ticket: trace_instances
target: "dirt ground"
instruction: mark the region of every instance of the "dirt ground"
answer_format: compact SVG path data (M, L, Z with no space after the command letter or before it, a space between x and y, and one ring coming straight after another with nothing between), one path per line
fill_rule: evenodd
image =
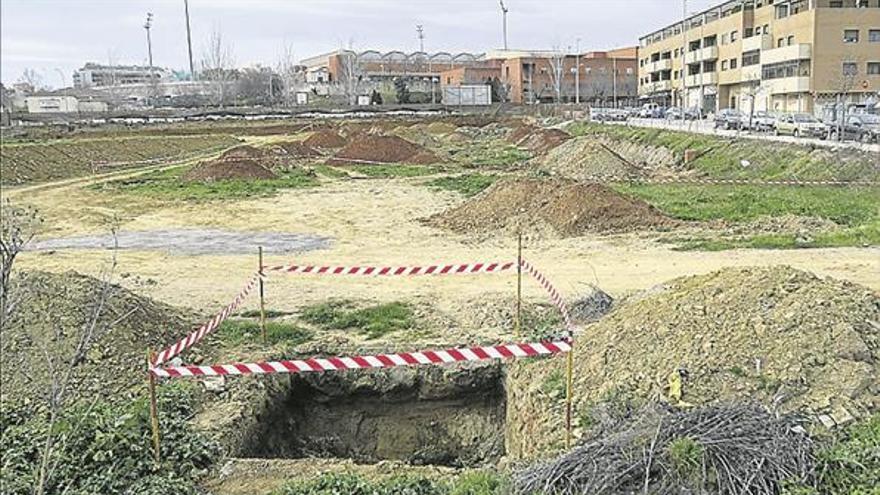
M333 181L314 189L281 191L276 197L211 203L164 203L133 196L125 198L84 188L82 182L7 194L37 207L45 219L46 231L41 238L106 233L113 218L124 231L182 228L200 228L250 232L280 232L333 237L331 248L294 257L266 255L266 264L423 264L435 262L466 262L516 259L516 241L511 237L494 237L477 241L471 237L449 233L423 225L419 220L463 202L458 194L434 191L423 185L424 179L378 179L366 181ZM613 236L591 236L563 239L525 238L523 254L550 277L564 294L575 296L593 283L615 296L625 295L682 275L704 273L726 266L789 264L794 267L863 284L880 291L880 249L739 250L719 252L676 252L655 241L656 234L644 233ZM278 309L292 308L334 297L386 300L406 299L417 296L433 298L439 309L452 310L464 303L478 301L488 295L515 294L515 273L510 274L424 279L340 279L277 275L268 280L267 306ZM203 255L171 254L166 250L118 252L120 271L157 282L147 287L148 295L164 301L211 313L233 298L257 267L256 244L253 255ZM24 253L20 266L55 271L72 269L94 275L110 255L106 250L60 250ZM535 284L524 285L524 297L542 301L544 295ZM251 299L244 309L255 306Z

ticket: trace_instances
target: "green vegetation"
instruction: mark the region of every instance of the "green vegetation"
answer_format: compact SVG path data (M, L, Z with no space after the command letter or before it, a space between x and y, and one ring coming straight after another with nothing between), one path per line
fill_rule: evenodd
M77 177L110 172L128 167L145 166L159 161L182 160L228 148L240 142L237 138L226 135L201 135L197 136L130 136L113 138L52 140L29 143L3 143L0 147L0 179L1 184L21 184Z
M270 309L266 309L265 314L266 318L275 318L290 315L292 312ZM236 315L243 318L258 318L261 316L261 312L258 308L254 310L250 310L242 311Z
M414 177L432 175L441 171L438 167L419 165L355 165L350 167L353 171L370 177L379 178Z
M800 180L880 181L880 170L876 166L876 157L869 153L846 150L817 149L808 145L790 144L745 138L738 139L670 130L586 123L574 123L566 129L574 135L597 134L612 139L668 148L681 162L685 150L692 149L700 153L699 157L686 166L711 178L727 178L773 180L793 179ZM748 161L748 166L743 166L743 160Z
M447 150L454 161L467 168L498 168L505 169L526 161L532 157L529 153L517 147L502 140L494 139L495 140L474 141L452 147Z
M431 181L427 184L432 188L457 192L467 197L473 196L483 191L497 181L499 177L495 175L470 174L456 176L439 178Z
M814 217L831 220L842 228L816 234L808 239L799 239L796 233L759 234L743 238L696 237L666 239L684 250L720 250L738 248L788 249L801 248L880 245L880 188L800 187L739 185L619 184L612 186L621 193L637 197L650 203L674 218L697 221L724 220L734 222L749 222L765 216L776 217L787 215Z
M382 480L371 480L359 475L346 473L340 474L324 474L317 478L305 481L290 482L272 495L447 495L500 495L508 491L508 481L500 475L484 471L471 471L451 480L439 480L417 475L398 475Z
M218 329L218 334L223 342L234 347L246 343L261 342L261 330L258 320L226 320ZM268 344L284 343L293 346L309 341L313 337L311 332L292 323L283 321L266 321L266 333Z
M330 178L348 178L349 176L347 172L339 168L323 164L318 164L313 166L314 171L322 176Z
M543 393L553 398L558 398L566 396L566 382L564 373L558 369L554 369L544 380L541 385L541 389Z
M303 320L327 329L356 329L371 339L380 337L395 330L408 329L414 327L414 314L412 309L407 303L395 302L371 306L364 308L354 308L350 303L343 301L334 301L306 307L301 316Z
M181 176L186 172L186 168L180 167L90 186L92 189L125 193L166 200L195 201L236 199L271 195L282 189L315 187L319 184L314 176L300 169L293 169L281 172L278 178L270 179L226 180L211 182L181 180Z
M786 486L782 493L788 495L876 495L880 482L880 418L880 414L875 413L871 418L851 425L820 446L817 455L819 465L816 470L818 477L816 487L812 487L796 485Z
M703 463L703 459L704 449L699 443L692 439L687 437L679 437L670 441L667 447L670 460L674 468L678 475L685 479L699 479Z
M195 411L192 383L163 384L159 389L160 419L163 436L161 447L161 464L156 465L152 458L149 407L145 397L123 404L111 404L98 399L91 403L83 403L67 407L51 428L47 412L33 404L12 404L4 400L0 417L0 449L3 453L3 468L0 472L0 485L4 494L17 495L31 494L38 477L38 469L43 447L50 432L54 434L54 447L49 458L52 469L45 483L45 493L68 493L74 495L102 493L124 493L136 495L156 495L164 493L193 494L197 492L195 483L220 453L217 445L191 429L187 421Z

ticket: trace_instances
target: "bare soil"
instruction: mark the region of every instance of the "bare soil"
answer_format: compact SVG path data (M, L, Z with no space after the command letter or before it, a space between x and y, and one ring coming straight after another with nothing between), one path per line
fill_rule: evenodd
M347 144L347 139L334 130L328 129L323 129L313 133L303 141L303 144L310 147L320 149L330 149L341 148Z
M397 136L387 136L371 134L360 134L353 137L349 143L335 154L328 162L332 164L359 163L366 162L389 163L414 163L418 164L437 163L439 159L426 149Z
M202 182L212 182L226 180L239 180L272 179L277 177L275 173L253 160L245 158L222 158L215 161L204 162L194 167L185 173L181 178L183 181Z
M426 220L427 224L455 232L472 234L490 232L542 231L548 229L560 237L573 237L592 232L623 232L643 229L673 226L675 222L645 202L623 196L604 185L555 180L517 179L496 183L481 194L446 212L431 217Z

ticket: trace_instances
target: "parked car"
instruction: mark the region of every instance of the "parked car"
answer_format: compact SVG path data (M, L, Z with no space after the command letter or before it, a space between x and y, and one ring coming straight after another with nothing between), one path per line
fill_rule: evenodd
M660 105L656 103L648 103L643 105L639 113L639 117L644 118L662 118L665 113L664 109Z
M682 120L682 109L679 107L672 107L667 109L664 116L666 119L673 120ZM689 108L684 110L683 114L685 119L690 120L698 120L702 119L702 112L697 108Z
M795 114L784 115L778 119L774 130L775 135L791 135L795 137L807 137L826 138L828 134L828 127L810 114L799 113Z
M869 114L848 115L845 123L842 127L832 122L828 124L829 136L831 140L838 140L839 130L843 131L842 136L844 140L853 140L867 143L876 142L880 142L880 116Z
M774 114L764 111L759 111L754 113L751 120L753 129L762 132L769 132L775 129L777 118Z
M667 109L663 117L670 120L682 120L683 110L679 107L672 107Z
M721 128L729 130L734 129L743 130L748 129L748 117L738 110L727 108L719 111L715 116L714 126L716 129Z

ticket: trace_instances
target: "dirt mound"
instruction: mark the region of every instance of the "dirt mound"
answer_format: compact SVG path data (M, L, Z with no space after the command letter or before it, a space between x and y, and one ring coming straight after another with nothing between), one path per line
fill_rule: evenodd
M51 376L44 351L57 363L70 360L83 328L96 309L97 296L105 286L100 280L72 272L57 274L41 272L22 273L14 280L13 292L20 302L10 318L4 323L0 364L3 396L34 400L47 391ZM148 348L158 350L186 334L191 328L192 317L179 310L138 295L119 286L111 285L106 288L108 296L95 328L95 340L91 350L82 361L75 366L71 387L75 397L88 397L97 394L110 399L125 399L132 388L144 385L145 353Z
M264 158L269 154L267 150L248 145L242 145L228 150L222 154L220 158L225 160L232 159L259 159Z
M641 171L591 137L579 137L568 141L549 151L539 162L542 167L551 172L562 177L580 180L597 180L601 181L616 180L631 180L642 176Z
M557 129L539 129L514 144L528 150L537 155L546 153L562 144L572 137L564 131Z
M320 130L311 134L308 138L303 141L303 144L312 148L323 149L341 148L347 144L347 140L337 132L333 130Z
M221 159L214 161L204 162L197 165L184 174L181 179L185 181L198 182L211 182L227 180L241 180L270 179L278 177L272 171L252 160L244 159Z
M619 232L673 225L673 221L648 204L639 200L628 198L602 185L560 180L521 179L504 181L495 184L479 195L452 209L429 218L425 221L430 225L460 233L484 233L494 231L539 231L548 230L562 237L574 237L590 232Z
M453 132L459 127L454 124L448 122L440 121L436 121L431 123L426 126L426 131L432 134L445 135Z
M328 162L333 164L358 163L417 163L421 164L430 163L436 163L440 161L436 156L426 149L397 136L386 136L371 134L361 134L356 136L343 148L336 153Z
M524 124L517 126L508 134L506 139L509 143L513 144L517 144L531 134L539 129L538 127L533 125L527 124Z
M880 407L880 297L864 287L831 279L824 279L787 267L765 268L727 269L705 275L672 280L661 290L624 305L584 333L580 341L584 353L578 361L578 389L584 399L615 387L641 397L670 395L666 387L671 373L683 370L683 402L701 403L727 397L749 397L777 403L789 409L805 406L813 411L834 413L840 407L855 415Z
M283 156L296 159L309 158L316 158L322 156L319 150L300 141L292 141L288 142L275 143L274 149L277 153Z

